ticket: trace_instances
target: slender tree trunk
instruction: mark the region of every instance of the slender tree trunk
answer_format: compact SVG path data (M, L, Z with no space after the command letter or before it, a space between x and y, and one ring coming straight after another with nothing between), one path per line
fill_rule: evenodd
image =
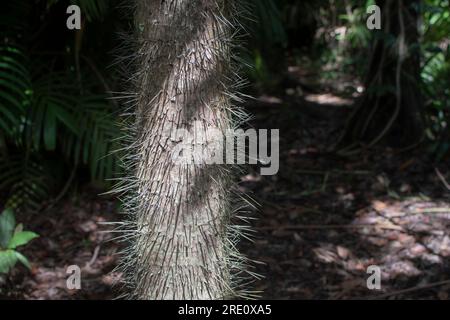
M230 191L231 179L227 169L221 165L183 164L174 163L173 156L178 147L187 137L173 135L174 130L183 129L195 132L192 145L207 145L232 126L231 114L233 110L227 90L229 84L231 26L227 19L232 1L226 0L137 0L136 21L138 43L137 72L135 79L137 89L136 138L134 157L134 205L129 208L134 224L134 241L125 264L134 293L132 297L140 299L220 299L233 296L235 287L234 268L239 268L238 260L230 234L230 219L232 212ZM218 129L214 135L210 129Z
M418 15L420 0L407 1L403 0L376 1L382 10L382 29L375 43L365 83L366 91L348 122L346 130L340 142L340 147L344 147L344 153L361 147L370 147L381 142L385 142L396 147L406 147L418 143L423 137L424 128L423 117L424 108L419 86L420 80L420 57L418 45Z

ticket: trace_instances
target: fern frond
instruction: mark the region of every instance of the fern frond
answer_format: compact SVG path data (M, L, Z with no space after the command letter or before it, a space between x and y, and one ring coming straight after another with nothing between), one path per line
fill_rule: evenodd
M50 176L45 170L43 166L35 159L30 158L24 154L19 154L9 157L4 156L0 158L0 190L9 189L8 196L5 206L18 210L26 208L33 210L38 210L43 200L49 196L48 180Z
M29 102L31 90L31 83L30 74L27 68L27 59L19 48L11 46L1 46L0 49L0 129L4 130L8 135L12 135L14 130L20 125Z

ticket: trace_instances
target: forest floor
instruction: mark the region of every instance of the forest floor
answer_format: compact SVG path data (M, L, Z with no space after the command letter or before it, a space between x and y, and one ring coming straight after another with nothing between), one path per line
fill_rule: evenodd
M259 128L280 128L280 172L274 176L260 176L255 173L242 177L242 188L249 192L260 205L254 225L257 232L254 243L246 242L242 246L247 255L263 264L256 264L256 272L265 277L257 281L254 288L263 292L262 297L271 299L448 299L450 291L450 190L447 183L449 175L448 159L436 165L422 149L403 153L387 148L367 151L353 157L339 157L332 151L344 127L354 99L347 94L342 95L342 88L359 86L351 80L342 79L336 86L323 84L319 93L304 93L301 98L294 98L288 94L283 97L258 99L249 109L256 117L252 124ZM379 266L381 273L381 290L371 290L367 288L368 266ZM308 82L308 74L297 76L304 82ZM287 93L298 91L290 88Z
M301 88L288 88L285 93L274 96L262 96L248 106L249 112L255 115L252 125L256 128L280 128L280 170L276 176L260 176L255 168L250 168L248 174L241 177L240 188L250 194L259 204L252 226L255 231L254 242L243 241L240 246L242 252L258 262L253 270L264 277L254 283L254 290L260 291L263 299L448 299L450 292L450 192L445 186L445 179L449 177L449 168L442 165L435 165L423 151L417 150L402 154L385 147L348 158L339 157L331 151L343 127L353 99L336 95L332 89L324 88L322 92L295 94ZM120 220L115 199L97 196L94 190L85 190L81 195L69 197L49 212L30 217L19 216L26 228L42 235L22 251L32 263L31 273L22 267L15 268L2 287L0 297L11 299L109 299L117 296L118 292L112 285L122 275L117 272L110 273L116 266L121 245L111 239L113 235L102 232L112 228L102 222ZM66 286L66 268L71 265L79 265L82 271L82 290L68 290ZM381 268L381 290L367 289L368 268L372 264Z

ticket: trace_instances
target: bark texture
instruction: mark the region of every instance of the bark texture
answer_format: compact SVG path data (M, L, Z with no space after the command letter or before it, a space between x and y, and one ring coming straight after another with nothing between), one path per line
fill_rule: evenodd
M211 136L210 129L220 129L219 134L233 127L233 114L235 110L232 104L231 84L231 46L233 26L229 20L232 1L218 0L137 0L135 21L137 42L136 73L132 79L136 90L134 102L136 124L133 141L128 147L131 155L128 160L129 168L133 173L128 180L128 186L119 187L119 191L133 192L124 202L131 219L125 228L133 243L125 254L126 258L123 264L132 290L131 298L144 299L221 299L235 296L238 292L239 273L246 261L234 249L239 228L231 226L231 218L236 209L233 205L232 178L228 168L221 165L191 164L178 164L173 162L173 156L178 144L188 137L172 135L176 129L185 129L195 133L191 145L206 146L219 136Z

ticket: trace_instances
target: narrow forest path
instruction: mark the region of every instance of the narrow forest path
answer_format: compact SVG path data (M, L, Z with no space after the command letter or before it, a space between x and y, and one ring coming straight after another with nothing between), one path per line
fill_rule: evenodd
M423 152L398 153L385 147L350 158L340 158L330 151L338 138L349 112L348 101L327 92L308 96L293 102L291 97L264 97L248 107L256 117L252 125L257 128L280 128L280 170L278 175L262 177L255 173L242 177L242 188L249 192L261 205L255 223L256 235L254 243L245 242L241 249L250 257L263 263L256 265L256 271L266 277L255 284L255 289L263 291L263 299L320 299L393 298L447 299L450 293L450 196L436 170L448 173L448 168L436 168ZM382 275L381 290L368 290L366 282L368 278L367 267L371 265L380 266Z

